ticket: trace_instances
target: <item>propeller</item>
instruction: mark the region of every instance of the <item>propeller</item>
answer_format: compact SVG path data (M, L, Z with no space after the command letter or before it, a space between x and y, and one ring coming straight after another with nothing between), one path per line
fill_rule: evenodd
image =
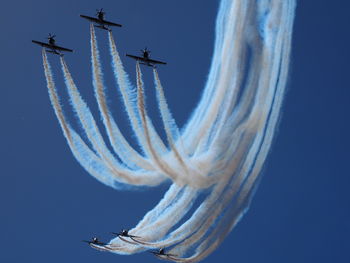
M105 14L105 11L104 13L103 8L99 9L101 10L96 9L97 15L101 14Z
M57 36L55 35L53 35L50 33L49 32L48 39L53 39Z
M140 51L144 54L146 53L150 54L152 52L146 48L148 47L146 47L142 50Z

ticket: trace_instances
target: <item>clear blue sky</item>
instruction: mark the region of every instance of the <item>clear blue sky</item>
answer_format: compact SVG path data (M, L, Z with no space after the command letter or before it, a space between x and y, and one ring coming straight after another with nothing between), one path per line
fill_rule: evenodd
M197 102L206 79L213 47L214 27L218 1L186 0L173 1L153 0L95 1L85 0L67 1L14 1L1 2L0 70L2 94L0 98L1 143L0 224L0 262L8 263L27 262L157 262L147 253L126 257L95 251L79 241L97 235L106 241L110 232L134 226L147 210L155 205L168 186L163 186L155 191L129 192L118 192L99 183L85 172L73 157L66 143L49 102L41 61L41 49L31 43L31 39L44 40L49 32L56 33L58 44L75 49L75 53L67 55L66 59L81 92L93 110L97 113L92 90L90 68L89 24L77 16L81 14L93 15L96 8L105 8L108 19L124 25L123 29L115 29L114 33L120 53L137 52L146 46L153 50L152 57L167 60L168 66L160 68L160 74L170 106L179 125L183 125ZM242 263L255 262L283 263L296 262L349 262L350 211L349 200L349 137L350 132L349 117L349 47L350 3L344 0L299 1L295 20L292 63L289 86L278 133L263 174L263 179L248 213L219 249L203 262L222 262L226 260ZM120 102L114 89L105 31L97 34L110 95L109 102L115 106L114 112L125 133L129 133L127 120L120 108ZM65 95L57 57L50 56L67 114L73 119ZM150 70L145 69L150 115L158 116L154 102ZM134 80L135 62L123 58L124 64Z

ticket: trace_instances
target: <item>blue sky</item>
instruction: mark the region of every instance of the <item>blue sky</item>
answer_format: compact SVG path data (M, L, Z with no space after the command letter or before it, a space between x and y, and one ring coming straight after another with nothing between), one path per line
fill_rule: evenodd
M79 241L97 235L106 241L110 236L109 232L131 227L136 224L143 214L155 205L168 186L163 186L151 191L119 192L102 185L86 173L74 159L62 134L48 98L41 60L40 48L32 45L31 39L44 40L49 32L57 35L58 44L74 49L66 58L79 89L93 110L97 113L91 84L89 23L79 18L79 14L93 15L96 8L104 8L107 12L106 18L125 26L113 31L120 53L136 53L146 46L153 51L152 57L167 60L168 66L160 68L160 75L170 106L179 125L183 125L197 102L206 79L213 47L214 27L218 1L163 1L159 0L91 1L34 1L12 1L0 3L3 11L0 19L2 27L0 68L2 83L2 93L0 106L2 170L0 188L0 228L2 236L0 240L0 262L114 262L118 260L125 262L156 261L147 253L126 257L95 251ZM291 74L279 129L264 171L262 181L248 213L219 249L203 262L231 260L238 262L350 262L348 253L350 229L349 222L350 212L348 188L350 181L348 169L349 157L349 86L348 69L350 38L348 32L350 3L344 0L299 1L295 20ZM114 92L105 32L97 32L110 97L109 102L115 106L114 112L124 132L130 134L126 117L122 111L118 95ZM49 56L68 116L73 120L65 94L58 58ZM144 69L150 114L157 120L158 112L154 103L150 70ZM123 58L126 69L134 81L134 62Z

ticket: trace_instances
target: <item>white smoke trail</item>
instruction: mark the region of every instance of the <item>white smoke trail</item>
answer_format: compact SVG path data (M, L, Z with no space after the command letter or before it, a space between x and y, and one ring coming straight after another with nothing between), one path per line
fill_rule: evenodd
M99 60L99 54L97 46L97 42L93 25L91 23L90 27L91 41L91 55L93 78L93 84L99 108L101 113L102 119L106 128L111 144L115 151L124 163L132 167L136 166L148 170L152 170L153 166L144 158L137 153L129 144L121 132L110 113L106 101L106 97L104 91L102 72Z
M156 186L168 178L173 183L162 199L129 233L141 238L114 238L105 249L120 254L133 254L152 248L166 248L167 252L176 256L164 257L169 260L180 262L198 262L214 251L239 221L247 210L259 181L259 175L269 152L281 110L288 73L295 0L222 0L217 18L215 46L211 68L201 100L183 130L179 131L168 107L157 70L153 70L158 106L169 146L168 150L150 121L146 111L143 82L139 63L136 64L136 89L132 86L124 69L111 32L109 32L109 44L114 73L130 123L144 156L133 149L123 136L108 108L94 29L91 25L91 41L93 80L97 102L112 147L121 162L109 151L91 113L79 93L63 59L61 61L72 105L92 147L89 148L65 120L45 53L43 53L44 66L50 98L69 146L77 159L88 172L107 185L118 188L137 185Z
M159 108L163 122L164 129L165 129L168 142L170 146L176 157L183 167L187 167L184 163L184 158L187 158L182 141L179 130L176 124L168 107L164 93L163 87L162 87L157 70L154 67L153 71L155 82L156 91ZM179 146L176 145L176 140L179 140ZM177 148L181 149L181 155Z
M62 108L59 101L59 97L56 90L50 65L47 59L46 53L44 48L42 52L44 69L45 73L50 100L63 131L72 152L81 165L93 176L100 181L105 184L119 189L122 185L117 182L113 180L113 176L110 170L105 167L102 163L99 157L94 153L89 148L70 126L66 121Z
M169 146L171 150L174 154L175 159L176 159L184 170L184 172L188 177L190 173L191 174L207 174L204 172L201 173L197 166L196 168L194 163L193 165L188 158L188 154L186 153L182 138L181 138L179 130L174 119L173 118L171 113L168 107L163 88L159 78L159 76L157 71L155 67L153 70L156 90L156 94L163 124L166 134ZM190 171L187 167L191 167Z
M148 126L148 122L146 118L147 114L146 113L144 98L143 84L141 72L139 63L137 61L136 65L137 85L137 103L139 114L141 117L141 122L144 133L145 140L144 144L144 148L152 159L154 163L156 163L161 171L168 176L175 182L180 185L184 185L184 184L198 188L206 188L213 184L214 182L212 177L205 177L194 173L190 175L187 168L187 173L183 173L181 170L177 172L164 160L161 157L156 151L152 144L153 140L151 140L150 131ZM178 160L181 164L181 165L185 166L180 156L174 160ZM172 164L176 164L173 161ZM176 152L174 155L176 156Z
M144 135L141 128L141 118L139 115L139 111L137 107L137 96L135 88L131 85L127 74L124 69L118 52L116 46L114 39L111 32L109 32L109 39L110 51L112 58L112 65L117 84L121 93L125 107L127 113L132 127L135 133L139 143L140 147L145 151L144 146ZM148 116L146 116L150 133L154 147L160 155L161 154L166 152L166 148L164 144L155 130Z
M101 134L100 133L96 123L91 113L86 104L81 97L79 92L75 85L68 68L63 58L61 56L61 62L62 68L66 82L66 84L73 108L76 113L83 128L92 146L106 166L110 169L117 181L119 181L130 184L147 185L154 185L154 183L159 184L163 179L163 177L156 174L154 176L151 172L134 171L130 171L124 167L120 164L118 162L110 152L105 144Z
M153 146L151 140L150 131L148 127L148 122L146 118L146 113L144 95L143 85L139 62L136 63L137 86L137 109L138 109L141 120L142 130L143 128L144 133L144 137L145 141L142 144L147 153L155 164L158 165L161 170L166 174L167 174L174 179L176 179L176 173L168 166L169 165L158 157L160 157Z

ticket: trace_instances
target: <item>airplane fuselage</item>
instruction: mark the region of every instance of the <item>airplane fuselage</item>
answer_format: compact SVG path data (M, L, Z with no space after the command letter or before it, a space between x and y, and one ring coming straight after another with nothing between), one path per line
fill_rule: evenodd
M98 14L98 19L102 21L104 20L104 14Z
M143 58L146 60L150 59L149 58L149 52L144 52L143 54Z
M48 44L52 46L55 46L55 39L53 38L49 38Z

